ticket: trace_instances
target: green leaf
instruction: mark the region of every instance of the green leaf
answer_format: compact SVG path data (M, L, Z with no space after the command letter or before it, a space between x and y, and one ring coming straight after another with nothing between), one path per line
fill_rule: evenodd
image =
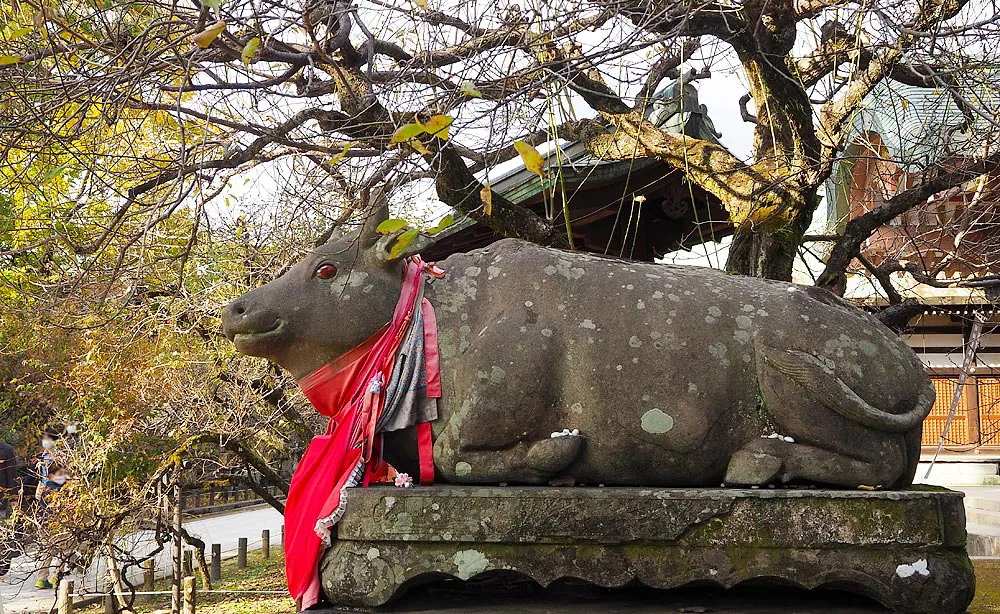
M215 10L219 10L221 6L221 0L201 0L202 4L210 8Z
M460 92L470 97L475 98L481 98L483 95L475 86L474 82L470 80L463 80L460 85Z
M455 220L453 214L446 214L434 228L427 230L427 234L436 234L444 230L453 224Z
M34 29L30 26L25 26L20 28L13 30L7 38L8 41L13 41L18 39L30 33Z
M16 56L0 55L0 65L6 65L15 64L20 62L20 58Z
M66 169L66 165L61 165L50 170L42 176L42 182L46 182L51 180L57 177Z
M433 115L424 125L425 131L432 136L444 140L448 140L449 136L449 129L452 122L452 118L445 115Z
M395 144L408 141L424 133L426 130L424 126L418 122L413 123L402 126L395 131L390 141L391 144Z
M383 221L376 227L376 232L380 234L391 234L405 228L409 225L407 221L402 219L394 218Z
M409 229L402 234L397 240L390 251L389 258L391 260L399 257L402 253L413 241L417 237L420 232L416 229Z
M241 60L245 65L249 65L261 41L261 38L255 36L248 41L244 47L241 54Z

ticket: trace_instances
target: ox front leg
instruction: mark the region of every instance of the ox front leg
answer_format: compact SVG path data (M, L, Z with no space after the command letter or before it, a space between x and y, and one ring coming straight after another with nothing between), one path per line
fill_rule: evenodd
M547 484L555 478L563 476L580 455L585 438L579 435L565 435L532 442L519 442L510 447L502 449L466 449L459 445L453 447L446 437L439 440L435 445L435 467L448 482L467 484L498 483Z

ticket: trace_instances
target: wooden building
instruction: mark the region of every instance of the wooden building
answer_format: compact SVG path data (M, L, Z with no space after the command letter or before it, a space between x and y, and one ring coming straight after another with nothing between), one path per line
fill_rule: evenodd
M566 225L565 211L568 215L575 249L650 262L666 253L721 239L733 231L728 215L717 198L682 180L682 175L667 164L654 159L602 160L591 155L582 144L560 140L538 147L546 161L545 181L518 162L490 170L489 181L494 190L513 202L525 206L559 226ZM679 80L671 83L654 95L646 115L651 122L667 130L717 142L718 137L694 86ZM423 256L429 260L442 259L451 253L462 252L488 245L501 237L484 225L468 220L460 223Z
M862 254L873 267L889 262L918 263L921 272L931 272L931 281L905 273L893 273L893 284L902 296L915 298L925 305L924 313L912 320L904 338L927 368L938 394L936 403L924 426L925 453L933 453L940 442L960 378L964 358L977 317L983 321L980 342L969 368L947 435L942 439L946 454L967 455L1000 459L1000 314L993 302L997 294L988 284L977 288L959 287L958 280L987 279L1000 273L1000 173L991 173L934 196L876 231L862 246ZM855 137L827 191L828 227L836 229L921 181L930 166L958 166L983 154L982 144L948 93L890 83L874 93L865 111L855 119ZM851 278L846 297L872 310L884 307L888 301L871 274L864 272ZM853 270L866 271L860 262L854 262Z

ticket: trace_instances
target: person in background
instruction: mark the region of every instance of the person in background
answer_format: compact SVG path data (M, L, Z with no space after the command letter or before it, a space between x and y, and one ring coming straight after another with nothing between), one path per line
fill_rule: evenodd
M23 488L24 499L29 501L39 499L42 487L46 485L50 466L52 462L55 445L60 436L61 429L48 427L41 432L41 450L33 459L27 470L27 474L24 479Z
M12 526L4 526L11 517L16 506L18 506L22 488L20 472L21 464L12 446L6 443L0 442L0 576L6 575L10 570L10 562L18 550L14 547L15 533Z
M39 512L39 519L44 529L49 513L49 508L55 494L64 487L68 479L68 473L64 467L55 463L50 463L47 468L47 478L44 485L40 485L38 490ZM38 571L35 587L41 589L53 589L53 579L57 578L62 562L61 558L56 557L48 561Z

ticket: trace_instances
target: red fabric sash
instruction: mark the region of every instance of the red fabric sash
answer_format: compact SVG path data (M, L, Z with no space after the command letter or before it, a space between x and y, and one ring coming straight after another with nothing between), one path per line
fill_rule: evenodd
M384 407L384 386L391 376L397 353L415 311L425 272L436 274L430 266L415 258L405 263L403 285L392 320L359 346L303 378L299 384L305 395L320 413L331 418L326 433L313 439L293 475L285 508L286 570L289 591L301 611L318 603L321 595L318 567L321 556L329 544L329 532L344 510L348 487L367 483L380 472L384 472L375 425ZM432 306L423 298L423 310L428 398L440 398L441 392L436 324ZM422 484L433 481L432 441L429 422L417 425Z

